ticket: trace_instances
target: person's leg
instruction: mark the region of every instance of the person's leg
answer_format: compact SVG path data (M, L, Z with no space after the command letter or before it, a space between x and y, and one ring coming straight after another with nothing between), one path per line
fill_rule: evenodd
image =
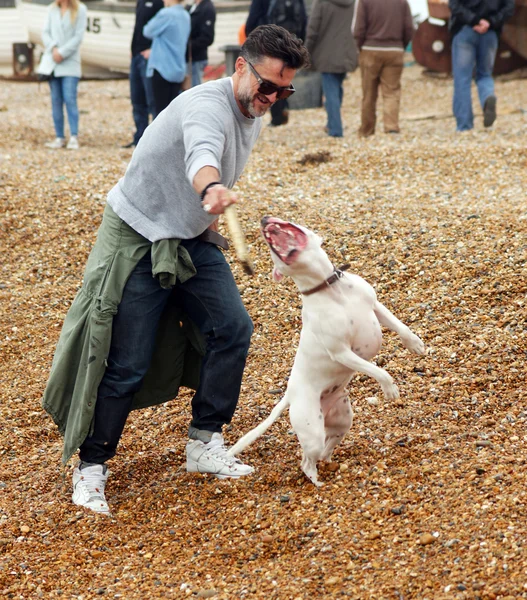
M380 78L381 91L383 96L383 112L384 130L386 133L393 132L399 132L399 116L401 92L401 80L404 63L404 56L403 52L385 52L384 65L381 71Z
M203 74L204 70L207 65L207 60L201 61L192 61L192 87L199 85L203 82Z
M335 137L342 137L343 131L341 116L342 88L342 82L344 78L344 74L328 73L322 73L322 83L325 109L327 114L327 123L328 135Z
M478 42L476 48L476 71L475 78L480 104L483 110L484 116L484 126L489 127L493 124L496 118L496 99L494 85L494 81L492 76L498 45L498 37L495 31L490 30L486 33L479 36Z
M132 106L133 117L136 129L133 140L133 144L136 145L141 137L149 122L149 112L146 94L142 76L145 59L140 55L132 57L129 77L130 85L130 95Z
M470 27L465 26L455 35L452 41L452 70L454 83L453 104L453 111L456 121L456 127L457 131L465 131L473 128L473 116L471 92L471 86L474 68L476 60L476 53L475 46L478 34Z
M271 114L271 126L279 126L287 123L287 117L284 118L284 113L288 106L287 100L279 100L272 105L270 110Z
M64 124L63 101L62 78L52 77L49 81L50 92L51 96L52 114L56 138L64 139Z
M380 70L381 62L376 58L377 51L362 50L359 56L359 62L361 74L362 92L361 119L361 125L359 129L359 136L364 137L370 136L375 133L376 119L376 107L380 77Z
M79 78L77 77L68 76L62 78L63 97L67 113L70 132L70 136L77 137L78 133L79 114L77 102L77 93Z
M238 402L242 378L253 329L253 324L243 304L231 271L221 251L215 245L197 240L188 240L183 242L189 253L198 273L183 284L178 285L177 293L186 312L204 335L206 340L206 353L202 363L199 386L192 401L192 417L191 428L220 433L224 424L230 423Z
M80 447L79 456L83 463L103 464L114 456L129 412L134 394L140 389L144 377L149 367L154 348L159 320L172 291L161 288L157 280L153 278L150 251L137 265L126 284L118 311L113 320L111 345L107 362L107 367L98 389L94 418L93 434L87 438Z
M154 97L155 110L154 119L158 116L160 112L166 108L174 98L175 90L179 91L180 87L180 84L175 84L164 79L157 70L154 70L151 83ZM176 85L177 88L173 87Z
M142 60L140 64L141 77L145 93L147 108L148 106L148 113L153 119L155 111L155 104L152 85L152 78L147 76L147 59L141 56Z

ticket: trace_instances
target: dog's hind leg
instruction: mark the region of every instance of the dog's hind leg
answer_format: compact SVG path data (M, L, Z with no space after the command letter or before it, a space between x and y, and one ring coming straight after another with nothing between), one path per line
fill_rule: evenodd
M318 487L324 485L318 480L317 463L321 457L323 452L325 443L324 418L319 404L310 406L308 402L295 402L290 407L290 416L291 424L297 436L302 449L303 456L301 463L302 470L309 479Z
M338 399L325 416L325 446L320 460L330 462L333 451L342 440L351 428L353 420L353 413L349 399L346 394Z

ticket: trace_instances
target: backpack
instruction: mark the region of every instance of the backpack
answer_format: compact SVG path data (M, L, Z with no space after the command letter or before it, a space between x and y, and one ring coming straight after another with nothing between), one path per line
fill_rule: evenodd
M305 28L306 14L303 0L270 0L269 8L267 14L267 23L279 25L303 40L305 34Z

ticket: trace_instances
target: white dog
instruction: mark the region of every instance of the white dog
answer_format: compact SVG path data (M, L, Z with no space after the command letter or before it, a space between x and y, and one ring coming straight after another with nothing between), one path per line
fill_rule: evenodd
M274 266L273 276L278 282L284 274L292 277L303 296L302 320L303 324L299 345L284 397L273 409L269 417L239 440L228 452L232 455L237 455L256 439L289 407L291 424L297 435L303 451L301 466L304 473L317 486L323 485L317 479L317 460L330 461L333 450L351 428L353 415L346 388L354 372L365 373L378 381L388 401L398 398L399 392L390 375L384 370L369 362L378 352L382 343L381 325L397 333L406 347L415 354L424 355L424 342L377 300L375 290L358 275L344 273L334 268L326 253L321 247L322 239L306 228L271 217L263 217L262 222L262 235L269 246Z

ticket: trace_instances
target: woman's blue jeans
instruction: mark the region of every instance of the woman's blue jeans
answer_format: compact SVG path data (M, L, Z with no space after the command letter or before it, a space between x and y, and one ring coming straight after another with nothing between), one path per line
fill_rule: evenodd
M335 137L343 137L343 128L341 118L341 108L343 96L343 83L346 73L328 73L324 72L322 75L322 84L325 101L325 108L327 115L327 126L329 135Z
M473 129L474 121L472 106L471 89L472 78L475 78L480 104L483 109L486 98L494 94L494 83L492 75L498 44L498 37L496 31L490 30L483 34L478 34L469 26L464 26L454 37L452 43L452 67L454 83L453 106L453 112L456 119L457 131L463 131Z
M213 244L194 239L181 242L189 252L198 273L182 284L178 282L174 290L163 289L153 277L150 252L140 261L127 282L117 314L113 319L112 340L105 373L99 387L95 410L93 434L82 443L79 455L82 461L101 464L114 456L135 394L140 388L151 361L160 317L171 295L176 294L177 299L206 338L206 354L202 362L199 386L192 400L192 427L220 433L223 425L230 422L237 404L247 355L253 330L253 324L243 304L231 271L221 251Z
M52 113L56 137L59 138L64 138L64 114L63 107L66 106L69 126L71 136L78 136L79 113L77 103L77 90L79 77L68 76L62 77L53 77L49 81L51 95Z

